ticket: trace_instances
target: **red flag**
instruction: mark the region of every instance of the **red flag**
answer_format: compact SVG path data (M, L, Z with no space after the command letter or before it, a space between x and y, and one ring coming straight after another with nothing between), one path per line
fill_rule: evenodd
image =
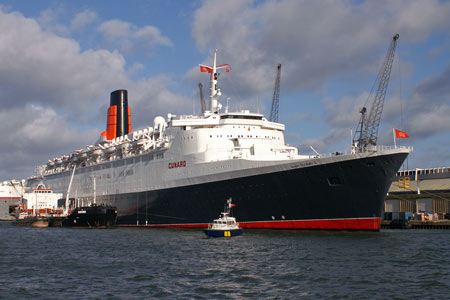
M211 67L202 65L200 65L200 72L205 72L212 73L212 71L213 71Z
M230 72L231 68L229 64L223 64L216 67L219 69L225 68L226 72Z
M205 72L212 73L213 71L213 67L205 65L200 65L200 70L201 72ZM230 64L223 64L216 67L217 70L225 68L226 72L230 72L231 68L229 65Z
M409 136L406 132L398 130L394 128L396 138L409 138Z

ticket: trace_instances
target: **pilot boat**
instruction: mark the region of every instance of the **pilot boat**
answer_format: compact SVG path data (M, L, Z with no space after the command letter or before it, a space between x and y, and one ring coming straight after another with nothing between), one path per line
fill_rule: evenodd
M212 221L214 223L208 224L208 228L204 230L205 234L210 237L231 237L235 236L242 235L242 230L237 223L235 218L231 216L231 209L234 205L231 198L227 200L225 211L221 213L220 217Z

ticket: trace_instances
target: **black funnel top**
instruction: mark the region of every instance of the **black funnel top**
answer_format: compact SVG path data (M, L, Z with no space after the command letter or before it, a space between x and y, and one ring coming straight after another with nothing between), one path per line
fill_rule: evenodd
M128 134L129 126L128 121L128 107L127 90L116 90L111 93L110 102L110 106L117 105L117 119L116 136L119 137Z

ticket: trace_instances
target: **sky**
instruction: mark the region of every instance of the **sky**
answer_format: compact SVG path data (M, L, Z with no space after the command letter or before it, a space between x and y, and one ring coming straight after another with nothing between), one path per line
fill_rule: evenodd
M425 0L389 1L304 1L300 0L256 1L247 0L213 1L116 0L38 1L13 0L0 2L0 181L26 178L34 173L37 166L49 160L95 143L106 126L106 112L111 91L127 88L134 129L152 126L154 117L172 114L198 114L200 109L198 83L209 84L208 74L199 72L198 64L212 64L213 49L218 49L218 64L229 63L232 70L219 76L223 105L228 97L230 110L249 109L269 117L277 65L282 63L279 122L286 124L285 138L288 144L298 147L301 154L311 154L310 145L321 153L349 150L351 142L351 130L355 130L360 116L359 111L368 97L393 37L396 33L400 35L381 121L378 144L393 145L392 127L407 132L410 138L397 140L397 144L415 147L404 168L450 167L450 1Z

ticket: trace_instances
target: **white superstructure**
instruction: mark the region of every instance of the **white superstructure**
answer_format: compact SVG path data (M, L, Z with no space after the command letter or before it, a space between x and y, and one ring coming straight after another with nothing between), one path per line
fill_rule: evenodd
M59 205L58 201L62 199L63 193L55 193L50 189L46 188L43 184L39 184L36 188L28 192L23 193L23 197L20 204L16 209L16 219L23 219L28 217L43 216L50 216L63 215L63 209Z
M56 191L65 192L75 164L77 169L74 177L71 197L76 194L78 198L92 199L93 177L97 180L97 191L98 195L116 194L190 184L194 177L211 176L234 170L242 170L277 164L281 161L289 161L310 158L309 156L299 156L297 148L285 144L283 132L286 127L282 124L268 121L263 115L245 110L237 112L221 112L222 106L219 101L221 92L217 85L217 70L225 68L229 65L216 66L216 52L213 66L201 66L211 73L210 108L201 115L178 115L168 114L166 118L159 116L154 119L152 126L109 140L102 136L98 143L52 160L40 167L40 172L45 178L46 185ZM33 177L30 182L37 182L38 177Z
M55 210L60 208L58 205L58 200L62 199L63 195L62 193L55 193L50 189L48 189L43 186L38 186L38 188L34 189L30 192L24 193L23 198L24 208L28 210L32 210L36 211L46 209L50 209Z

